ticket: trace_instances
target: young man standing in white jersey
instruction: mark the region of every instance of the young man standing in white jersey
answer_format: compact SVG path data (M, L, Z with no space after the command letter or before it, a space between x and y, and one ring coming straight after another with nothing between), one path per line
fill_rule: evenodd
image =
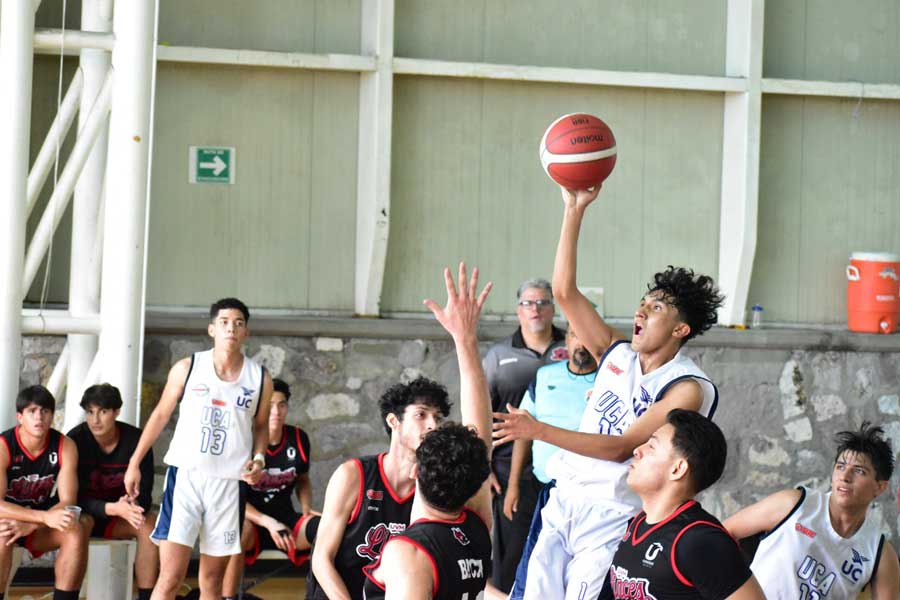
M895 550L872 519L867 520L868 509L875 498L887 490L894 466L894 456L889 442L882 437L883 429L863 423L859 431L842 431L835 436L838 445L831 481L831 491L827 495L801 487L780 491L736 513L724 522L724 526L738 539L764 533L751 565L752 570L769 598L798 598L802 600L825 598L855 598L869 583L872 600L895 599L900 580L900 568Z
M711 416L717 402L717 390L703 372L680 350L684 343L715 325L722 299L711 278L686 269L672 267L655 275L635 314L631 341L605 323L576 285L576 256L578 236L585 210L598 194L598 189L562 192L565 207L562 229L554 266L553 290L561 308L599 365L594 389L576 433L536 421L528 412L510 407L510 414L494 413L497 444L519 439L540 440L564 449L548 461L547 474L557 481L541 514L541 529L526 569L520 568L511 598L559 598L563 589L567 600L597 598L611 560L629 518L640 508L640 500L624 482L632 453L666 422L666 413L677 407Z
M148 420L125 476L126 492L137 498L140 480L140 461L156 440L178 406L180 412L174 435L164 460L168 465L160 512L152 537L160 546L160 574L152 596L153 600L173 599L187 569L193 546L199 534L201 554L199 580L202 600L220 600L224 572L230 556L241 552L240 537L243 503L239 493L239 480L254 484L261 478L268 438L267 424L273 381L263 367L241 353L241 345L248 336L249 310L239 299L225 298L211 305L208 333L215 340L213 349L195 354L176 363L171 369L161 398Z

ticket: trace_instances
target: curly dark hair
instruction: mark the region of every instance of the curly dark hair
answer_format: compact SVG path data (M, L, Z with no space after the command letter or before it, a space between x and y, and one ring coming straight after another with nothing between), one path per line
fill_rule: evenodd
M648 284L648 294L660 292L663 300L677 310L683 322L689 326L690 333L682 339L682 344L706 331L717 322L717 309L721 307L725 298L719 291L713 279L709 276L695 273L690 269L669 265L665 271L654 274L652 282Z
M417 490L428 504L442 511L453 512L460 511L465 504L480 488L490 473L487 448L484 442L472 429L456 423L446 423L426 435L416 451L418 469Z
M446 418L449 414L451 405L446 388L437 382L421 376L405 384L401 383L394 385L384 392L379 402L382 421L389 436L392 432L387 424L386 419L389 414L394 414L402 421L405 408L409 405L418 403L439 410L442 416Z
M879 426L873 426L870 422L864 421L858 431L840 431L835 436L835 441L838 445L835 460L835 464L844 452L848 452L868 456L875 470L876 480L885 481L891 478L895 465L895 461L890 441L883 438L884 430Z
M667 422L673 426L672 447L688 462L694 494L699 493L713 484L721 477L725 467L727 456L727 443L723 432L713 421L699 413L682 409L673 409L667 415Z

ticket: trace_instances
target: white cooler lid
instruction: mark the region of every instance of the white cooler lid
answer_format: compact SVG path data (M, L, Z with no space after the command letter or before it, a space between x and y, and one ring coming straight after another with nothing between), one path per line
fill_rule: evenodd
M849 260L856 260L876 262L900 262L900 254L884 252L852 252Z

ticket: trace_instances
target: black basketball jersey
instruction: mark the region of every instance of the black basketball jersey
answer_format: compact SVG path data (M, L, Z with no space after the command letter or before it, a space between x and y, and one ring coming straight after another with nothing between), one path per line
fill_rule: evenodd
M276 509L292 508L292 497L298 476L307 473L309 469L310 442L307 434L297 427L286 425L282 427L282 438L278 445L269 445L265 457L265 466L262 477L257 484L249 488L247 499L255 508L267 514Z
M6 471L7 485L5 500L21 506L38 510L47 510L58 502L56 490L58 476L62 463L62 448L64 436L58 431L51 428L48 433L47 445L36 455L31 455L20 442L18 425L0 434L9 454L10 461Z
M137 447L142 431L130 424L116 421L116 426L119 432L119 440L115 448L107 455L99 445L86 423L81 423L69 431L67 435L75 442L78 452L78 501L86 512L97 518L108 518L105 512L105 503L116 503L125 494L124 477L130 459ZM137 503L146 510L150 510L153 480L153 453L151 447L140 464L141 477L140 488Z
M393 539L391 543L411 543L430 557L433 567L433 577L432 598L436 600L475 600L480 597L490 575L491 543L489 531L483 520L475 513L467 509L460 514L458 519L450 521L420 519L415 522L401 535ZM365 568L366 578L364 592L364 600L382 600L385 596L385 588L372 574L380 562L379 561Z
M646 524L646 514L641 512L630 521L622 541L615 552L600 599L724 599L741 587L752 575L744 560L737 543L724 529L717 519L707 512L695 501L691 499L662 521L651 525Z
M384 454L355 459L351 461L358 467L360 483L355 508L352 512L334 560L335 567L345 584L352 599L362 598L365 577L361 569L374 562L380 555L381 549L390 537L400 534L406 529L409 522L414 491L404 498L399 498L387 482L383 470ZM310 570L307 588L307 598L319 600L327 598Z

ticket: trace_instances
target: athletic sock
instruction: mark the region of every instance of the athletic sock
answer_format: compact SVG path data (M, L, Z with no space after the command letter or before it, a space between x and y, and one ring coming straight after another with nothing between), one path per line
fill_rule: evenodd
M78 600L79 590L65 591L54 588L53 593L53 600Z
M224 597L223 595L222 600L237 600L238 597L236 596L232 596ZM2 600L1 598L0 600Z
M153 589L151 588L146 589L144 588L138 588L138 600L150 600L152 593Z

